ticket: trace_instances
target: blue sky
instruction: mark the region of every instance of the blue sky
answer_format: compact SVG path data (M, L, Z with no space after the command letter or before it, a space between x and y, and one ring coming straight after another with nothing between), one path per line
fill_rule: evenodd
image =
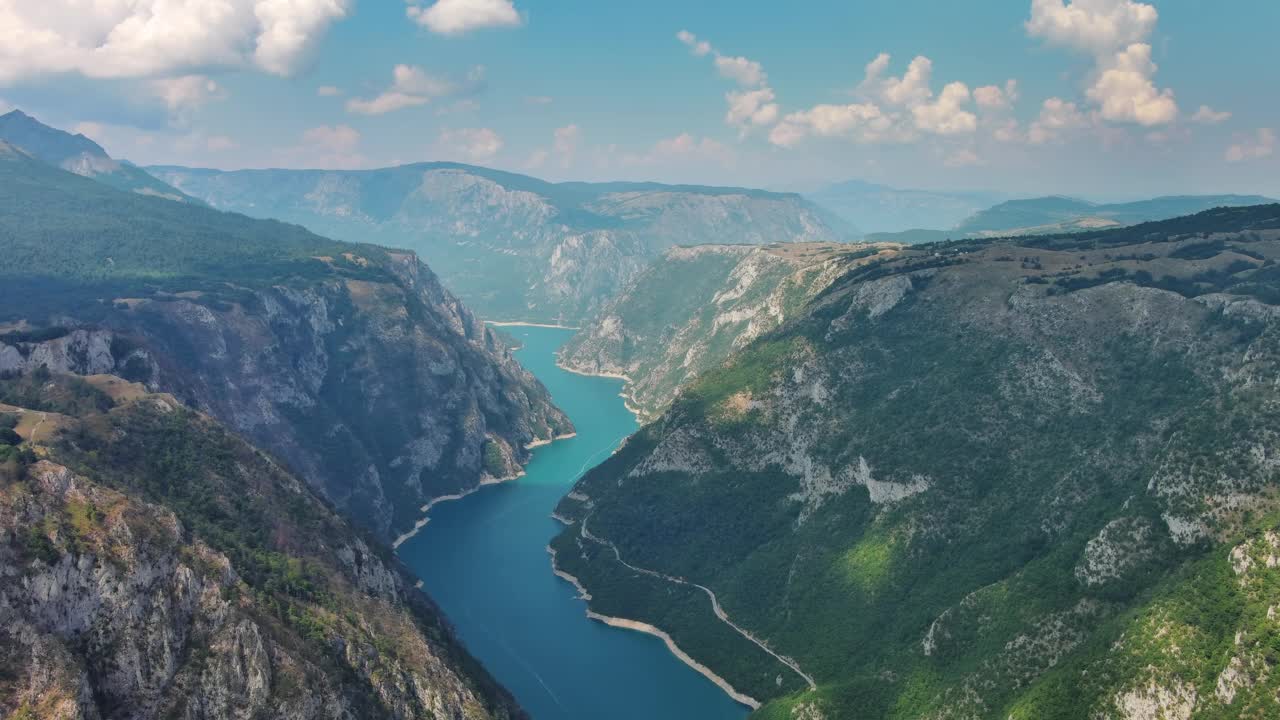
M557 179L636 179L796 188L855 178L908 187L988 189L1112 198L1179 192L1279 192L1280 72L1268 48L1280 19L1280 3L1260 1L1015 0L773 3L736 0L618 2L563 0L227 0L215 14L204 0L109 0L88 11L76 0L0 0L0 106L18 106L53 124L82 130L117 155L142 163L176 163L230 168L271 166L357 168L436 159L466 161Z

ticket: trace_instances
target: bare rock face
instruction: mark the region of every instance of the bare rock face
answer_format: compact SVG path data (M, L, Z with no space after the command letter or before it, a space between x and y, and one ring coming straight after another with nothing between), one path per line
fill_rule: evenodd
M216 423L165 400L142 396L102 414L60 419L75 438L42 448L40 453L58 458L0 472L0 667L6 682L0 709L6 716L52 718L437 718L510 720L521 716L508 695L466 656L434 609L390 556L373 550L308 489Z
M528 459L527 444L570 431L570 422L552 403L543 386L519 365L495 335L452 296L414 255L391 253L380 273L365 279L335 277L247 292L238 303L212 302L197 292L157 298L121 298L105 321L83 329L70 317L62 321L72 329L63 338L0 344L0 372L40 368L88 375L117 374L169 394L218 418L279 458L358 522L388 539L412 525L419 507L432 498L472 488L485 476L484 447L496 442L508 467L496 469L507 477Z
M899 246L814 243L763 246L705 245L673 248L638 276L562 349L560 363L575 372L626 377L628 399L644 420L654 419L675 400L681 387L795 315L851 266L889 257L898 252Z

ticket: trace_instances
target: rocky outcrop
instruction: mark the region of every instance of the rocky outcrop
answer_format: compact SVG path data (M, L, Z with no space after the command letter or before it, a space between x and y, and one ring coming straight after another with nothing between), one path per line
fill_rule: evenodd
M474 488L486 477L510 477L530 457L525 445L570 431L571 425L536 379L520 367L498 337L457 301L413 254L390 254L383 259L351 256L367 264L381 263L382 273L361 280L336 274L306 283L288 283L242 294L234 303L213 299L199 292L116 299L108 316L84 328L71 317L60 318L68 334L48 340L0 341L0 372L46 367L56 373L116 374L174 396L222 421L279 458L353 518L388 539L412 526L419 507L434 497ZM487 466L484 449L497 444L504 467Z
M790 245L745 246L737 245L703 245L673 248L636 278L560 351L560 364L574 372L625 377L629 380L625 393L643 420L652 420L674 400L680 388L701 373L722 363L728 356L790 319L852 266L890 257L899 251L899 246L879 245L801 243Z
M105 414L65 419L75 439L39 449L48 456L16 474L0 473L0 672L0 713L11 717L87 718L511 718L522 717L508 696L464 654L434 609L390 557L375 550L303 486L233 435L162 396L141 395Z
M596 314L606 301L664 251L679 244L834 241L847 238L840 222L796 195L744 189L631 183L549 183L533 178L453 163L424 163L400 167L358 172L295 171L219 171L169 167L150 169L159 177L218 208L297 222L321 234L354 241L374 241L418 251L469 306L490 319L576 324Z
M1060 716L1067 698L1077 717L1249 717L1276 703L1276 681L1263 648L1275 637L1276 497L1280 440L1280 313L1280 206L1261 206L1112 231L1002 242L971 241L908 249L847 269L784 321L691 379L668 408L577 484L556 510L571 526L552 543L560 569L580 579L596 611L661 627L690 655L748 695L766 701L762 717L818 711L832 717L1021 718ZM814 676L818 692L771 682L768 662L745 662L741 647L706 630L716 613L689 600L634 602L634 597L665 598L663 591L581 540L589 533L635 566L710 588L733 621ZM602 321L596 339L626 324Z

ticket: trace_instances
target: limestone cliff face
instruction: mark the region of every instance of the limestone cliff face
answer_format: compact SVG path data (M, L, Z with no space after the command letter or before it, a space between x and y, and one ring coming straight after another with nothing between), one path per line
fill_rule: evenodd
M414 255L390 253L384 259L355 257L358 277L340 274L239 293L233 301L215 300L196 292L137 298L115 298L110 313L92 323L79 323L73 314L56 320L69 334L48 341L0 342L0 372L45 367L57 372L118 374L174 396L222 421L279 458L354 519L387 540L412 525L419 507L431 498L472 488L485 478L513 476L528 457L527 444L569 431L572 427L537 380L520 367L500 340L452 296Z
M1275 516L1280 454L1280 206L1267 206L1078 236L957 243L914 249L846 271L796 315L687 384L670 408L580 482L557 511L575 524L553 543L561 568L579 578L601 614L636 618L664 628L692 656L766 704L761 717L1082 718L1251 717L1276 700L1277 677L1264 658L1276 634ZM816 679L816 692L777 658L763 655L740 634L716 632L717 609L668 577L709 587L727 617Z
M489 319L576 323L594 315L611 296L665 250L679 244L714 242L721 243L806 242L842 240L850 234L839 221L796 195L735 188L660 185L649 183L550 183L529 177L452 163L428 163L370 171L219 171L166 167L152 168L157 176L218 208L293 221L335 238L405 247L418 251L467 304Z
M170 396L149 395L119 383L132 398L104 415L71 416L0 405L0 414L38 413L62 432L47 442L27 443L48 458L26 466L0 465L0 713L8 717L70 718L399 718L506 719L522 717L512 701L461 649L434 609L390 556L376 550L300 483L219 425L182 407Z
M799 243L767 246L707 245L673 248L639 275L564 347L559 358L563 366L578 372L628 377L627 396L643 420L652 420L672 403L682 386L798 313L815 297L852 266L890 257L901 248L894 245Z

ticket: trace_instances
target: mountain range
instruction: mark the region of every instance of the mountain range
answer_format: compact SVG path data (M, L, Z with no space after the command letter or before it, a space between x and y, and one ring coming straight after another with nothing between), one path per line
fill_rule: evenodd
M127 162L114 159L100 146L82 134L72 134L46 125L19 110L14 110L0 117L0 139L45 163L82 176L97 180L119 190L160 197L180 202L197 202L188 196L143 170Z
M485 317L501 320L577 324L592 316L610 296L665 250L675 245L711 242L739 244L845 240L859 232L798 195L737 188L662 185L653 183L550 183L531 177L454 163L421 163L399 167L362 171L259 170L229 172L175 167L148 168L156 176L216 208L295 222L330 237L409 248L421 254L461 298Z
M513 700L459 644L448 624L390 552L391 540L414 528L427 501L519 475L533 445L573 431L572 425L499 337L450 294L412 252L329 240L298 227L116 187L120 175L69 173L54 151L38 152L0 140L0 566L0 712L12 717L524 718Z
M1276 489L1280 476L1280 204L1226 209L1115 230L905 247L849 265L806 303L763 334L740 330L749 341L654 405L670 405L562 499L556 516L568 524L553 544L558 570L577 579L594 612L661 626L687 654L763 705L756 718L986 718L1043 719L1267 717L1276 705L1280 674L1274 671L1280 584ZM716 325L673 322L664 333L624 313L613 313L612 334L633 340L622 356L664 358L673 339L683 348L711 341ZM675 273L644 275L636 297L674 296L684 286ZM667 363L627 366L634 388L666 388ZM741 286L740 277L722 271L703 294L722 298Z
M805 195L808 199L832 212L847 222L871 234L900 232L918 228L952 228L979 211L1009 199L1009 194L992 192L951 192L896 188L858 180L851 180L828 185Z

